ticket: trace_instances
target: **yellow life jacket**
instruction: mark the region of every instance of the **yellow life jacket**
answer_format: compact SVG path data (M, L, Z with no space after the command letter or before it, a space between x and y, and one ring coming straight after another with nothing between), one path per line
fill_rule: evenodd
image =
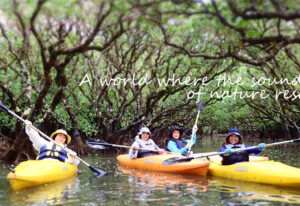
M46 143L45 145L41 147L40 151L37 157L38 160L41 160L47 158L58 159L59 161L66 162L66 161L68 158L67 152L63 149L54 144L52 146L50 145L47 146Z

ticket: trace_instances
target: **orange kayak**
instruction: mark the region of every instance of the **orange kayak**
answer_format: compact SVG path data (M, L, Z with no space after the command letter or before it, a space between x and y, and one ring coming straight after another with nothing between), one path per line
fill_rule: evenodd
M170 158L177 157L183 157L179 154L171 154L157 155L153 155L141 158L131 159L130 159L128 154L123 154L125 155L119 155L117 158L119 164L130 167L139 169L156 171L173 173L182 174L188 174L199 175L203 176L207 175L208 170L210 163L207 159L201 158L203 159L194 159L191 161L187 162L168 165L163 165L162 162Z

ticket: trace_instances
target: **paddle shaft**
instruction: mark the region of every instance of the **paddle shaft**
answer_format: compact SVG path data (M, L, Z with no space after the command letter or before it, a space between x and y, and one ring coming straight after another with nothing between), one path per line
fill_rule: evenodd
M194 126L194 127L192 128L197 128L197 124L199 117L201 111L202 103L203 102L199 101L198 106L198 110L197 115ZM192 135L190 141L193 141L194 136L196 132L194 129L192 131ZM188 153L189 155L192 145L193 144L190 144L188 148Z
M122 145L113 144L105 143L100 143L100 145L107 146L116 147L121 148L134 149L130 146ZM142 148L134 148L137 150L145 150L155 152L159 152L159 150L155 150Z
M297 142L299 141L300 143L300 138L296 139L290 140L278 142L267 144L264 146L267 147L278 145L290 143ZM228 154L225 151L224 152L220 152L212 153L207 155L197 156L199 157L195 157L183 158L186 159L191 159L202 158L212 156L224 154ZM236 153L237 152L249 150L253 149L260 148L260 146L252 146L252 147L237 149L232 150L232 153Z
M113 144L108 143L94 142L94 143L88 142L88 145L99 145L111 147L125 148L130 149L134 149L130 146L123 145ZM143 148L134 148L137 150L143 150L155 152L160 152L159 150L155 150ZM171 153L173 152L164 151L167 153Z
M68 149L69 148L64 148L63 146L56 142L51 138L38 129L32 125L29 126L39 133L45 138L56 145L63 149L69 154L70 154L72 150ZM0 104L0 105L2 109L3 109L10 114L14 116L18 119L25 123L25 120L21 117L10 110L3 105L1 101ZM85 161L76 155L75 156L71 155L83 163L91 169L91 170L100 174L97 170L100 170L98 169L94 168L89 164ZM100 171L103 172L104 174L104 171Z
M168 159L163 162L164 165L169 165L178 163L187 162L193 160L193 159L206 158L210 156L221 155L221 154L225 154L227 152L214 152L216 153L211 153L206 155L202 155L190 157L182 157L184 158L176 157ZM285 141L277 142L269 144L266 144L265 147L269 147L271 146L283 144L296 142L300 142L300 138L296 139L290 140ZM251 147L238 149L232 150L232 153L235 153L241 151L249 150L253 149L260 148L260 146L253 146Z

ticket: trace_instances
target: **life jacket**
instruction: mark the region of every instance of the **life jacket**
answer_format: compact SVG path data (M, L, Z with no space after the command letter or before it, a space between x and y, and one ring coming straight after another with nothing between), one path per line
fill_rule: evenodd
M141 139L137 139L135 140L138 144L140 149L141 148L153 150L157 150L159 149L156 145L153 140L149 138L147 141L145 141ZM145 150L139 150L138 153L137 157L140 158L152 155L158 155L158 152L149 151Z
M177 139L172 138L171 137L167 143L167 146L168 147L168 143L171 141L175 142L178 149L181 149L187 145L187 141L183 138L181 137ZM166 149L169 151L168 148L167 148Z
M227 156L223 156L222 165L230 165L239 162L249 161L249 155L247 151L245 149L244 151L236 152L232 153L232 154ZM233 144L227 144L225 145L226 149L244 149L245 147L245 145L243 144L231 145Z
M56 159L65 163L68 158L67 152L63 149L54 144L52 146L50 145L46 145L45 143L45 145L41 147L40 151L37 157L38 160L43 160L41 159L49 158Z

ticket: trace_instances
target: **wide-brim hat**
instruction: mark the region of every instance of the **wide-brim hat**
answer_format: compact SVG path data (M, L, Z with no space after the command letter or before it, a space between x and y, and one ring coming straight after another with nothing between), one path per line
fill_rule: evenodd
M174 130L178 130L180 134L181 137L183 133L183 130L178 126L172 126L170 130L170 134L169 135L171 139L173 136L173 132Z
M67 138L67 142L65 143L69 144L71 141L71 137L69 136L65 130L61 129L58 130L52 133L50 137L53 139L54 139L54 137L58 134L64 134Z

